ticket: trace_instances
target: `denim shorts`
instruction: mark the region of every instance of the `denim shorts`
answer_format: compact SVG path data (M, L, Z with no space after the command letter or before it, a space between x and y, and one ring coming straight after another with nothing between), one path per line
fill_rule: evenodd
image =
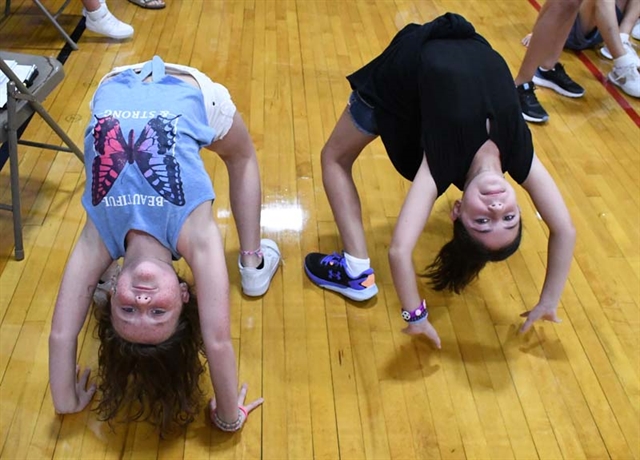
M586 34L583 32L579 14L576 18L565 43L565 48L578 51L592 48L604 42L604 40L597 28L595 28L590 32ZM616 12L618 23L618 25L621 21L624 13L616 6Z
M365 102L358 93L354 90L349 97L348 110L352 120L357 129L365 134L372 136L378 136L378 131L374 113L374 107Z

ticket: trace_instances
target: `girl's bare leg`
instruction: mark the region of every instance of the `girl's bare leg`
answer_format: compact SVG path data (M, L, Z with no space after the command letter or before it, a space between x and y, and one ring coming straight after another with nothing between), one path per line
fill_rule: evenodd
M366 145L377 137L365 134L356 128L346 108L343 112L322 151L321 156L323 184L346 252L355 257L367 260L368 255L362 219L360 199L352 175L352 166Z

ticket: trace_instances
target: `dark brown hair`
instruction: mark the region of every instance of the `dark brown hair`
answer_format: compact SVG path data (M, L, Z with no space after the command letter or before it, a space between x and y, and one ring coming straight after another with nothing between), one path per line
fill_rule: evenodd
M504 260L513 254L519 247L522 235L522 220L520 220L516 236L512 242L505 246L496 250L491 250L472 237L460 220L456 219L453 224L453 238L442 247L434 261L426 269L425 275L430 281L431 287L437 291L448 290L459 294L468 284L478 277L479 273L487 262L494 262Z
M124 421L145 420L154 423L163 437L188 424L201 408L204 396L199 384L200 376L206 371L201 356L205 356L195 294L191 292L189 301L184 304L174 334L162 343L153 345L128 342L118 335L112 325L110 299L105 306L95 306L96 330L100 341L98 366L100 399L95 409L102 421L114 422L121 408L129 406L127 415L121 417Z

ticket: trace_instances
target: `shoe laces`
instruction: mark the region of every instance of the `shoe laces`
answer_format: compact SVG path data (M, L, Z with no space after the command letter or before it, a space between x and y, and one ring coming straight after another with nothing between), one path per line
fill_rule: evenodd
M640 75L634 63L626 66L620 67L615 67L613 72L616 80L623 84L624 84L628 81L635 81L640 79Z
M321 261L321 264L326 265L339 265L343 267L346 267L346 259L340 254L336 252L332 252L334 253L326 255Z
M559 63L557 63L555 67L550 72L554 73L557 79L561 82L567 84L574 84L573 80L569 77L564 69L564 68L563 64Z
M538 88L532 84L531 84L529 89L520 89L520 93L524 99L527 105L539 105L539 102L536 95L535 95L534 91Z

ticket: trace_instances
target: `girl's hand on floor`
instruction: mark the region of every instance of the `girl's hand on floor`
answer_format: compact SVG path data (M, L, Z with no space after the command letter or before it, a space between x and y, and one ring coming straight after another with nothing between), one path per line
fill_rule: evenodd
M520 333L524 333L528 331L532 326L534 322L540 319L546 321L550 321L555 323L559 323L562 321L557 315L557 306L551 306L543 304L538 304L532 310L524 312L519 316L527 318L526 320L520 329Z
M244 404L246 397L248 386L245 382L241 387L240 392L238 396L238 407L241 408L243 414L246 413L246 415L243 419L241 423L235 431L239 431L245 423L248 417L248 414L264 402L264 398L259 398L246 405ZM211 421L216 425L215 418L215 411L217 406L215 398L211 398L209 405L209 412Z
M434 345L436 348L441 349L441 342L437 332L428 319L417 323L409 323L407 327L401 331L407 334L414 336L423 335L427 337Z
M87 388L88 381L90 376L90 368L87 368L80 374L81 369L79 365L76 365L75 402L74 407L68 407L68 410L60 411L56 412L60 414L81 412L91 401L96 391L96 384L92 384Z

